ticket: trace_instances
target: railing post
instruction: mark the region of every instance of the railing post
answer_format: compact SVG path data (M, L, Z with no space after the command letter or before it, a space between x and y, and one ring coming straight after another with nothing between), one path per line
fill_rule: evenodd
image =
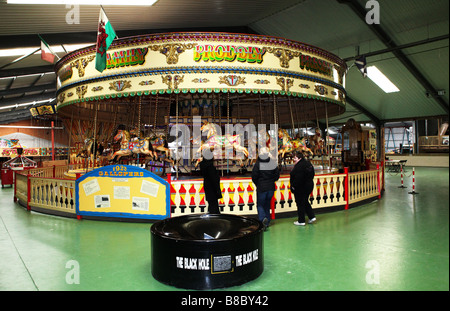
M344 167L345 180L344 184L345 202L346 202L345 206L345 210L347 210L349 206L349 178L348 167Z
M270 203L271 211L271 219L274 220L275 218L275 198L276 192L274 192L274 194L272 198Z
M14 187L14 198L13 196L14 202L18 202L16 201L18 200L16 195L17 191L17 176L15 171L13 171Z
M168 173L167 176L167 181L169 185L169 201L170 203L172 192L172 184L171 173ZM170 214L169 218L173 217L172 216L172 210L171 205L169 208Z
M380 180L380 166L381 165L377 164L377 181L378 197L380 200L381 196Z
M31 176L29 172L27 174L27 210L30 211L31 209L30 205L31 197L31 185L30 176Z

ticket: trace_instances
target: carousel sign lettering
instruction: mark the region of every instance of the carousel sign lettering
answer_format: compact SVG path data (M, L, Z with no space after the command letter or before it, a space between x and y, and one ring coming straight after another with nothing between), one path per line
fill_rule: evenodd
M145 57L148 52L148 48L136 48L122 51L118 51L111 53L107 53L107 69L127 66L142 65L145 61Z
M332 64L323 60L303 54L301 54L299 58L300 60L300 67L302 70L306 70L314 72L317 72L327 76L332 76Z
M71 79L73 74L72 65L69 65L61 69L58 73L59 78L61 83L67 80Z
M265 53L265 49L256 47L249 47L230 45L208 45L197 45L194 51L194 61L198 62L202 60L206 62L211 61L215 61L220 62L222 61L233 62L236 60L240 62L257 63L263 63L263 56Z

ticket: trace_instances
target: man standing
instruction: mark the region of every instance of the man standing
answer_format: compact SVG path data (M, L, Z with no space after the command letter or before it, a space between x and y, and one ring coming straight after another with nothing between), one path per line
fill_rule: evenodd
M205 197L208 203L208 213L213 214L220 214L219 206L218 201L222 196L220 185L220 177L214 165L214 160L211 155L210 159L204 157L200 164L200 170L204 179L204 185Z
M294 195L297 206L298 216L298 221L294 221L294 225L301 226L305 226L305 212L309 219L308 223L312 223L316 221L316 219L310 203L309 201L309 197L314 187L313 179L315 175L314 168L310 162L305 159L303 153L296 151L293 158L295 165L290 174L290 179L291 191Z

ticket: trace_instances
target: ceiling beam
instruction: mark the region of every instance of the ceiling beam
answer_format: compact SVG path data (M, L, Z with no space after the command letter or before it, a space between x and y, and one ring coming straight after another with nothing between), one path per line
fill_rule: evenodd
M30 110L29 109L22 109L8 112L0 114L0 124L4 124L11 123L27 119L31 119L32 117Z
M14 77L19 76L26 75L39 74L47 72L54 72L54 69L53 65L49 65L45 66L27 67L11 69L4 70L0 70L0 78Z
M346 58L342 59L346 62L353 60L355 60L360 57L362 56L369 57L383 54L387 53L392 52L396 50L404 49L418 46L426 44L449 39L449 34L445 35L418 41L401 45L397 46L393 48L389 48L371 52L366 53L359 55Z
M28 87L14 88L0 91L0 97L3 96L21 94L33 92L44 91L56 91L56 81L53 83L49 83L41 85Z
M346 102L352 106L360 111L368 117L369 117L371 121L373 121L376 125L380 125L384 122L381 120L357 102L347 95L346 98Z
M420 71L409 59L403 52L402 50L398 49L398 45L394 41L383 29L380 25L374 24L370 25L367 25L374 34L390 49L392 49L392 52L397 58L408 70L425 89L424 97L426 92L432 95L433 99L445 110L448 115L449 112L449 105L444 98L438 95L437 89L433 87L431 83L426 79ZM343 3L348 5L354 12L358 17L362 19L364 23L367 12L365 8L356 0L336 0L340 3Z

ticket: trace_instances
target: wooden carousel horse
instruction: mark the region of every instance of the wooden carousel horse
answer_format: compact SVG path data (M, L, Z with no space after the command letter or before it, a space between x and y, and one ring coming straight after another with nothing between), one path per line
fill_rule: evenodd
M314 155L310 148L307 147L304 138L302 139L297 138L295 139L291 139L291 138L285 129L278 128L279 145L278 149L279 147L278 155L281 156L281 159L284 159L285 154L290 153L294 151L299 151L303 152L306 156L310 156Z
M325 153L324 150L324 140L321 136L320 130L321 129L317 128L315 130L315 135L311 136L310 137L309 139L312 146L313 154L316 156L321 156Z
M126 156L130 156L134 154L142 154L147 155L153 157L154 153L152 146L150 142L150 138L147 137L142 139L136 139L133 141L131 141L131 136L129 131L122 129L118 129L117 133L114 137L114 141L120 141L120 150L119 150L112 154L109 160L110 162L114 162L118 161L121 157Z
M134 145L132 151L134 153L141 153L151 157L154 161L158 159L158 154L155 149L153 144L152 143L152 138L148 137L145 136L143 132L136 128L134 128L130 130L131 141Z
M232 135L228 134L224 135L218 135L216 125L212 123L205 121L201 129L202 133L207 131L207 137L206 141L202 142L201 146L196 152L201 154L204 149L208 149L210 150L218 146L222 149L232 148L237 152L242 152L247 159L249 155L248 149L241 145L241 139L240 135ZM239 158L240 166L244 166L244 161ZM196 167L200 161L200 158L195 165Z
M163 134L155 135L141 139L138 137L144 137L144 133L135 128L130 131L130 135L131 134L135 136L131 141L135 141L139 140L139 146L141 153L143 153L151 156L153 160L160 160L160 156L157 152L161 152L165 154L165 156L162 160L170 163L174 163L171 157L170 149L168 147L167 142ZM146 150L147 145L147 140L150 142L149 147L149 151ZM145 144L142 143L145 141Z
M156 151L159 151L165 154L165 158L163 160L167 162L171 163L175 162L171 159L171 155L170 150L168 147L167 140L166 140L164 135L162 134L158 134L160 135L155 135L150 138L150 141L152 145L152 147L156 154Z
M92 138L87 138L84 140L84 144L83 147L80 152L75 156L89 159L93 162L94 158L94 139ZM97 142L97 146L96 151L99 151L99 147Z

